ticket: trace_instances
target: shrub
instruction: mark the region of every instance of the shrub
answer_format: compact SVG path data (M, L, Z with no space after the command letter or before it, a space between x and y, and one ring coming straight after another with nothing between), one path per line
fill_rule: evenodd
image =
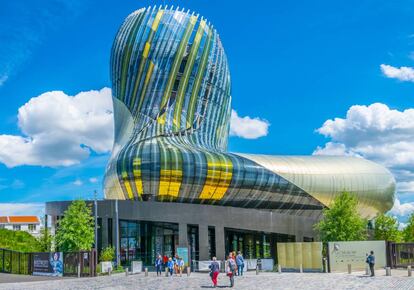
M102 250L100 256L100 261L113 261L115 257L115 251L114 247L110 246Z

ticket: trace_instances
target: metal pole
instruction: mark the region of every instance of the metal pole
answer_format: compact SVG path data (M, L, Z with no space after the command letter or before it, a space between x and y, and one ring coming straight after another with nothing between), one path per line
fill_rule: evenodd
M97 192L95 189L94 194L94 217L95 225L94 229L95 235L95 249L98 249L98 237L97 230L98 232L97 219L97 207L98 209L97 200Z
M115 203L115 228L116 242L115 240L116 248L116 261L117 267L120 263L120 257L119 240L119 223L118 206L118 201L116 198Z

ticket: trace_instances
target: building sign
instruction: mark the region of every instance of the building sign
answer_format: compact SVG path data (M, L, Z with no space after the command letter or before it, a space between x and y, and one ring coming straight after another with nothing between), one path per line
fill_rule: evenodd
M374 251L375 259L375 268L382 268L386 266L386 248L385 241L351 241L347 242L328 242L329 259L330 267L331 272L338 271L347 271L348 264L351 264L352 270L362 270L366 268L366 259L370 251Z
M289 269L294 269L299 270L301 265L302 265L303 270L322 271L323 267L322 260L322 242L292 242L290 243L277 243L277 249L278 263L282 268Z
M179 258L182 258L184 262L184 266L188 267L189 265L189 254L188 247L177 247L176 252Z
M63 276L63 252L53 252L49 253L33 253L33 275L40 276Z

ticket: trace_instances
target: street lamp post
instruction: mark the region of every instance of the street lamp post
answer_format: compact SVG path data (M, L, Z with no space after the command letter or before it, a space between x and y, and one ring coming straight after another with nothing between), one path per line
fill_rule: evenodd
M98 207L97 202L97 192L95 189L94 194L94 215L95 227L94 226L95 233L95 249L98 250L97 248L98 246L98 236L97 232L98 228L97 223L97 211Z

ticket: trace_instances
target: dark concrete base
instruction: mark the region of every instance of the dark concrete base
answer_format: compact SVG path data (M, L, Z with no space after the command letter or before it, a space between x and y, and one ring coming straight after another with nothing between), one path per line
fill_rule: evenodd
M272 212L268 210L252 209L209 205L145 201L118 200L118 219L174 223L178 224L179 240L180 246L187 245L187 225L198 225L199 233L199 254L200 260L208 260L208 226L215 226L216 252L217 259L223 259L225 256L225 237L224 233L226 228L242 230L293 235L296 237L296 241L303 241L303 237L312 238L316 235L313 230L313 226L319 219ZM108 218L111 218L113 222L113 241L117 241L116 218L116 200L100 200L98 203L98 215L102 220L103 247L107 246L107 238ZM57 216L62 216L69 205L71 201L63 201L61 202L50 202L46 203L46 215L52 216L52 223L54 224Z

